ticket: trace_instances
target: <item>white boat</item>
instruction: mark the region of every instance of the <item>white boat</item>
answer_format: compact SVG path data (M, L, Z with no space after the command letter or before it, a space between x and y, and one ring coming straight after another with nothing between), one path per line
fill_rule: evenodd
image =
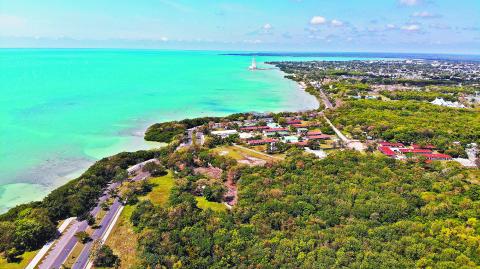
M250 70L256 70L257 68L256 61L255 57L253 57L251 65L249 67Z

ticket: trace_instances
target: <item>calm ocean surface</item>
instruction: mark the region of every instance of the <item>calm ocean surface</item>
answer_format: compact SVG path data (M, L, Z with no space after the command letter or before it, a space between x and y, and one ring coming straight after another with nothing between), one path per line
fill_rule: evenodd
M149 124L154 122L210 115L225 115L238 112L259 111L291 111L315 108L317 104L315 99L299 89L296 84L288 80L277 70L259 71L252 72L247 70L251 57L230 56L215 52L127 50L59 50L1 49L0 57L0 213L17 204L40 199L53 189L78 175L95 160L122 151L131 151L156 146L143 141L143 131ZM273 56L257 57L258 62L277 60L288 60L323 59ZM329 60L353 59L334 57Z

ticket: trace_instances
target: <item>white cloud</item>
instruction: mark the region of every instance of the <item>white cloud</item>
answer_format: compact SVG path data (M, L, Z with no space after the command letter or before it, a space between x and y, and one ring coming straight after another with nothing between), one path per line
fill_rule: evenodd
M421 11L423 12L416 12L412 14L412 17L425 18L433 18L438 16L426 11Z
M0 26L7 28L8 27L15 28L21 27L25 25L25 20L19 17L5 14L0 14Z
M406 25L401 27L402 30L409 32L415 32L420 30L420 26L416 24L409 24L411 25Z
M170 40L166 37L161 37L160 40L164 42L166 42Z
M388 29L396 29L397 28L396 25L392 24L387 24L386 27Z
M264 25L263 28L263 29L267 31L272 29L273 28L271 24L268 23Z
M311 18L310 23L310 24L314 25L318 25L325 24L327 21L325 17L319 16L315 16Z
M419 4L420 2L420 0L399 0L399 2L401 5L410 6L414 6Z
M254 39L256 40L245 40L242 42L249 44L258 44L262 43L262 41L258 39Z
M344 23L342 21L334 19L334 20L331 21L331 25L335 27L340 27L344 25Z

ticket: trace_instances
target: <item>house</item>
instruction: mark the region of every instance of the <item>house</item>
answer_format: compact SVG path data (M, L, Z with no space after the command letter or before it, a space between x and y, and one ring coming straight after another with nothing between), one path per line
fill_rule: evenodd
M383 154L389 157L394 157L396 154L395 153L390 147L386 146L382 146L378 147L378 150Z
M267 126L270 128L281 128L281 127L278 123L272 122L271 123L267 123Z
M282 136L286 136L290 135L290 132L286 131L277 131L275 132L264 132L265 136L270 137Z
M305 137L309 140L327 140L331 138L331 136L329 135L322 134L318 135L312 135Z
M297 134L300 134L298 135L303 134L304 134L308 133L308 129L306 128L298 128L297 130Z
M322 132L320 131L309 131L308 133L307 131L307 136L309 136L322 135Z
M285 143L292 143L294 144L299 142L299 137L295 136L286 136L282 138L282 141Z
M307 128L308 126L309 125L301 124L291 124L292 127L299 128Z
M289 120L286 122L288 125L301 124L302 122L303 121L296 119L292 119L294 120Z
M441 154L437 153L438 154L431 153L429 154L420 154L429 160L450 160L453 158L449 155L445 154Z
M288 133L289 129L287 128L271 128L263 130L263 132L264 134L271 133L283 132L287 131Z
M211 134L214 135L219 136L223 138L230 137L228 136L236 134L238 133L237 130L223 130L221 131L212 131Z
M239 129L242 131L251 132L256 131L260 131L265 130L271 128L267 126L246 126L248 127L243 127Z
M263 145L276 142L278 141L275 139L262 139L260 140L253 140L247 141L248 145L253 146L259 145Z
M456 101L457 102L446 101L442 98L438 98L438 96L434 101L430 102L431 104L443 106L455 108L465 108L465 106Z
M416 154L431 154L432 152L431 150L427 149L422 149L404 148L399 148L399 151L404 154L409 154L407 153Z
M254 135L251 133L245 132L241 132L239 133L240 139L249 139L253 137Z

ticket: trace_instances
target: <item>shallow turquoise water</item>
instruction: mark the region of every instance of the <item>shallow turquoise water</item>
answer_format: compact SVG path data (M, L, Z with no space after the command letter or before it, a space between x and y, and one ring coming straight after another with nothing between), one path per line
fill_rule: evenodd
M317 107L317 101L302 91L292 82L282 78L282 74L275 70L251 72L247 70L252 58L221 55L217 52L206 52L126 50L0 50L0 212L20 203L40 199L53 189L77 175L97 159L125 150L134 150L153 147L142 140L143 130L152 122L210 115L224 115L237 112L298 110ZM260 62L285 58L264 57L256 60Z

